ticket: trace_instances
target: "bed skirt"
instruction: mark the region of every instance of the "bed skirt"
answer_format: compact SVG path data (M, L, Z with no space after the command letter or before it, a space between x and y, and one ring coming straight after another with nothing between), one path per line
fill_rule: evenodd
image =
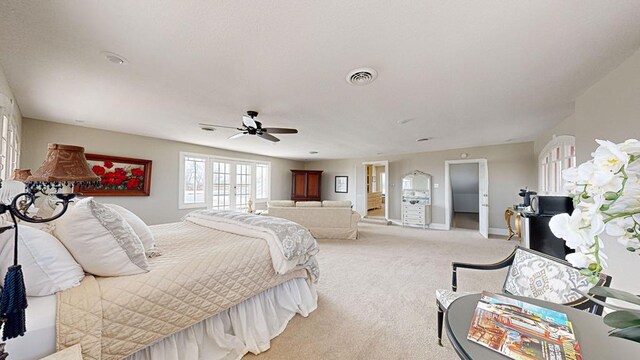
M304 278L294 278L275 287L266 290L221 313L161 340L129 356L127 360L197 360L201 359L222 360L234 360L239 359L248 352L256 354L268 350L270 346L270 340L282 333L291 319L297 314L307 317L317 306L317 294L314 284L309 285Z

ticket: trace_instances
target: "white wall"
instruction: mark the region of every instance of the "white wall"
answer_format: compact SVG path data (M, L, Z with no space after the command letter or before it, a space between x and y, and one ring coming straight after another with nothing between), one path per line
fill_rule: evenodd
M463 164L450 164L450 177L453 205L453 212L479 213L479 165L476 163L467 163Z
M13 100L13 108L9 111L15 117L17 127L19 132L21 132L22 126L22 118L20 110L18 106L17 101L15 101L14 97L8 82L5 76L3 68L0 65L0 94L2 94L11 100Z
M109 155L148 159L153 160L151 187L151 195L147 197L99 197L99 201L119 204L131 210L148 223L154 224L179 221L189 210L178 210L179 153L183 151L246 159L271 161L272 176L271 193L272 199L289 199L291 190L291 176L290 169L304 168L303 162L255 155L172 141L56 123L25 118L23 121L22 168L37 168L44 159L47 144L52 142L84 146L87 152Z
M590 154L596 147L595 139L604 139L616 142L621 142L629 138L640 138L640 51L637 51L621 65L591 87L575 100L575 113L555 127L547 131L536 139L535 146L537 154L554 135L574 135L576 140L577 161L581 163L591 158ZM640 293L640 283L634 274L640 273L640 257L636 254L628 252L614 241L607 241L605 252L609 257L609 268L605 271L613 277L612 286L636 293Z
M533 142L479 147L462 149L420 153L345 160L332 160L310 161L305 164L306 169L324 170L323 177L323 199L332 200L350 200L355 203L365 201L365 183L363 162L389 160L389 173L387 177L389 184L389 193L387 197L389 204L390 219L400 220L401 188L401 177L412 170L420 170L431 174L433 184L438 184L439 188L433 188L432 203L432 219L434 223L445 224L444 203L444 166L446 160L460 160L460 153L465 152L469 154L469 158L484 158L488 160L489 182L490 228L507 229L504 220L504 212L506 208L520 202L518 190L526 186L533 187L536 183L536 169L533 151ZM331 188L328 192L325 175L329 177L335 175L349 175L349 194L335 194L333 190L333 177L330 178Z

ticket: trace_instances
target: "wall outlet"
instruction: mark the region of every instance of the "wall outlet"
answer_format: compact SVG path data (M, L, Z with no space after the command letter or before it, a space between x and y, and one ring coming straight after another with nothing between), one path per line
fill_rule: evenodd
M439 188L439 184L435 183L434 182L433 186L435 189Z

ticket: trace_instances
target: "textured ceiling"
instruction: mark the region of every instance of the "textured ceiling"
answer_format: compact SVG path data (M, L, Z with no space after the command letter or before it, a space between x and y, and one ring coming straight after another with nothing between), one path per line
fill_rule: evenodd
M302 159L364 157L531 140L573 112L573 99L640 47L640 1L284 1L138 1L1 1L0 6L0 62L25 117L87 126L281 157ZM200 131L197 122L239 126L243 112L255 108L265 126L298 127L299 135L283 135L276 145L254 137L226 141L234 130L219 130L212 133ZM351 69L369 65L380 73L375 83L360 88L346 83L345 76ZM121 54L129 63L117 66L105 60L103 50ZM418 137L434 137L432 141L417 143ZM413 118L402 126L396 122Z

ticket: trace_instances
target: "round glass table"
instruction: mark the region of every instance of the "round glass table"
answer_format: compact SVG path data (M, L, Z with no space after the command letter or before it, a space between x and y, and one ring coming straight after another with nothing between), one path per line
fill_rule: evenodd
M634 359L640 352L640 343L608 336L609 327L604 324L601 317L579 310L565 306L529 298L513 297L523 301L565 313L573 324L575 334L581 349L582 357L587 360L594 359ZM467 339L467 336L480 294L471 294L455 300L449 307L445 316L445 326L448 337L453 347L461 359L477 360L494 359L502 360L507 359L504 355L482 346Z

